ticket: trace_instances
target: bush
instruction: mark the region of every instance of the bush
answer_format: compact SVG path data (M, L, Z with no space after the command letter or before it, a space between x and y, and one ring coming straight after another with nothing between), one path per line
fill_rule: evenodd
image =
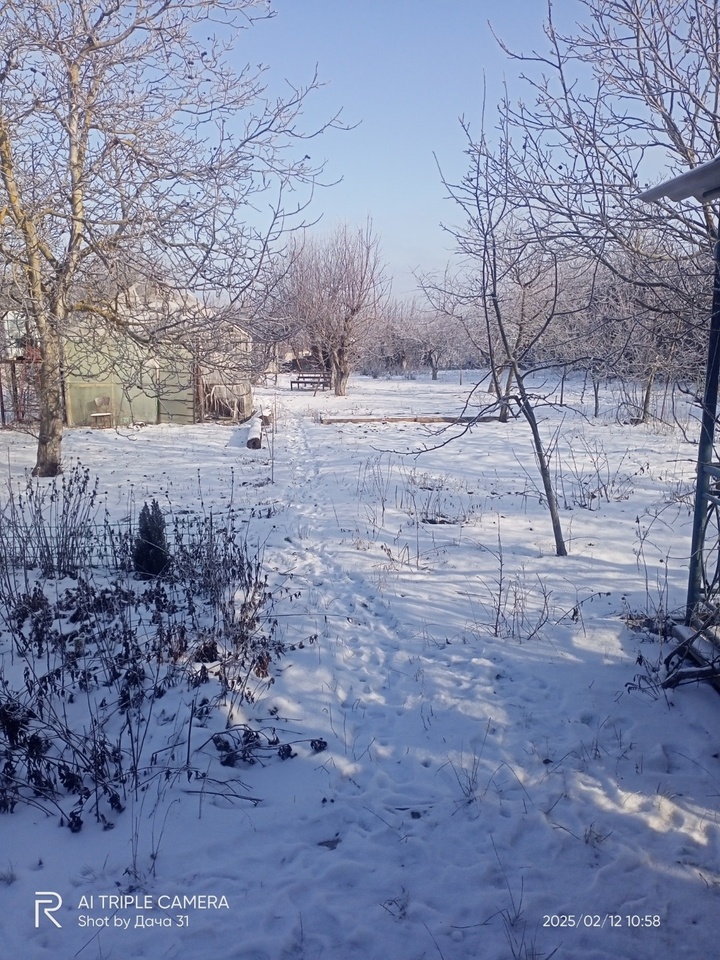
M96 546L97 515L99 510L97 477L92 483L88 469L77 463L69 470L48 484L27 477L24 491L17 491L9 481L7 495L0 504L0 557L4 564L26 569L39 568L44 576L73 577L91 561L91 556Z
M40 510L9 509L0 504L0 553L0 647L10 650L0 677L0 815L24 804L55 814L74 832L80 831L87 813L108 830L133 795L136 799L154 781L161 791L175 783L195 780L233 798L257 801L237 791L243 784L225 769L270 760L282 746L272 728L255 730L235 718L243 703L252 703L274 683L270 668L286 652L272 608L276 601L292 601L297 595L286 587L270 586L259 555L249 547L232 507L219 515L175 514L168 543L163 516L156 501L142 507L136 537L124 527L88 524L84 512L74 513L82 527L83 552L77 554L75 576L52 579L41 565L29 571L17 547L27 528L26 518L34 519L39 542L47 542L52 531ZM228 750L215 757L216 775L208 755L209 745L227 740ZM127 577L134 566L144 582ZM76 533L68 513L64 527Z

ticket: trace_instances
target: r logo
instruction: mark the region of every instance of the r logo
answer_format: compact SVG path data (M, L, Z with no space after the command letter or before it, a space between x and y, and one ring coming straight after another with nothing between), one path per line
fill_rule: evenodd
M57 927L61 928L61 924L52 914L62 907L62 898L58 893L47 891L40 891L35 893L35 928L39 928L41 911L46 918Z

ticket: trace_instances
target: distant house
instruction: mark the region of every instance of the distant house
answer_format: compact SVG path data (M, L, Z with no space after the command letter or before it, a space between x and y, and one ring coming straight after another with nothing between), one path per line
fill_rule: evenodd
M65 420L68 426L108 427L133 423L165 423L188 424L220 416L244 421L253 413L250 369L251 338L235 324L216 322L209 338L207 310L190 295L159 296L137 284L119 298L112 316L106 321L97 315L77 317L63 339L63 373Z

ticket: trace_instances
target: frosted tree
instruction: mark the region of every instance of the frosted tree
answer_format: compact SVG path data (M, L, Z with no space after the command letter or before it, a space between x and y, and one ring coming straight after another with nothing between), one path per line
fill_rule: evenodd
M341 225L325 238L309 237L297 245L286 273L280 285L283 293L278 300L287 323L294 330L301 331L316 357L329 370L336 396L345 396L349 377L371 340L373 328L383 307L387 292L378 240L369 221L361 228L354 229L347 225Z
M61 471L63 336L79 313L103 323L114 322L112 303L102 291L117 292L127 277L158 280L176 289L185 289L201 300L223 290L227 304L236 304L264 267L270 251L286 229L289 216L303 205L296 188L314 181L318 172L307 157L300 117L307 96L318 83L314 77L303 87L289 87L285 97L273 98L264 90L262 69L232 67L231 54L237 37L259 17L269 16L267 6L247 0L0 0L0 260L7 266L16 309L29 320L42 357L39 436L35 475L52 476Z

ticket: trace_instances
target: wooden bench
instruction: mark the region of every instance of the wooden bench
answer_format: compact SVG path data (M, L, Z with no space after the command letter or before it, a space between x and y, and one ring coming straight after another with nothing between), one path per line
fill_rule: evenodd
M313 390L315 393L319 389L325 390L330 388L331 384L331 378L329 374L321 372L303 373L301 372L296 374L290 382L291 392L295 387L299 390Z

